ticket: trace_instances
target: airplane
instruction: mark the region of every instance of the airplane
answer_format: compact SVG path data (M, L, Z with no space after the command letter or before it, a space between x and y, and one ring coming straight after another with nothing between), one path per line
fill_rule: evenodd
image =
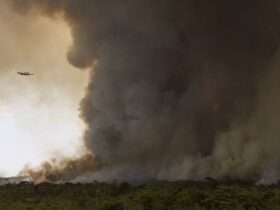
M16 73L22 76L31 76L35 74L28 72L27 72L18 72Z

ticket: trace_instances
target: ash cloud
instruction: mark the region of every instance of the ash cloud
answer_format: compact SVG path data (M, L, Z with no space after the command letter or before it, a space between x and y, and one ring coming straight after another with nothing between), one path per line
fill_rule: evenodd
M23 3L19 0L13 0L13 6L22 14L32 10L52 17L60 13L72 28L73 44L67 56L70 63L80 68L91 68L91 79L85 96L81 103L81 115L87 125L87 130L84 136L85 145L96 161L98 169L93 170L91 176L106 180L118 179L123 180L148 179L152 178L163 179L198 179L209 175L218 178L227 176L260 180L264 178L267 170L278 177L276 165L280 160L275 154L279 148L277 126L278 118L272 117L278 113L277 106L269 106L278 95L278 86L269 86L275 77L279 78L272 65L278 57L278 47L280 42L279 11L280 2L273 0L262 1L258 0L228 1L219 0L209 1L193 0L181 1L163 0L159 1L143 0L118 1L98 0L85 0L81 1L71 0L27 0ZM269 91L272 95L267 99L263 91Z

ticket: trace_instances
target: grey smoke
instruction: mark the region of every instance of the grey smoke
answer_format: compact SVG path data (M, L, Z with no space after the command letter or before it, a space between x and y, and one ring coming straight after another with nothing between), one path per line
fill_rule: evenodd
M37 11L50 16L62 15L72 29L73 45L68 54L69 63L81 68L91 67L91 78L86 95L81 103L81 115L88 127L84 137L85 144L96 160L98 167L89 175L105 180L119 179L123 180L146 179L198 179L206 176L257 179L280 175L277 165L280 161L280 156L276 154L280 149L278 125L279 121L278 106L270 105L279 101L277 80L279 75L273 66L279 57L277 53L280 40L280 2L275 0L239 0L233 1L215 0L211 1L193 0L182 1L166 0L155 1L149 0L110 1L106 0L27 0L23 3L19 0L13 0L13 4L19 12Z

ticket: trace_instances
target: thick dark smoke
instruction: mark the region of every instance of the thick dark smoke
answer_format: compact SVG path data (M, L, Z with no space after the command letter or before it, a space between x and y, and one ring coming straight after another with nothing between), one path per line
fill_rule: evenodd
M80 68L92 68L91 79L86 95L81 104L81 114L88 127L84 137L87 148L93 155L98 166L92 172L91 177L107 180L117 179L124 180L147 179L197 179L205 176L259 179L269 176L278 177L276 166L280 161L280 157L276 157L271 148L280 149L280 145L276 140L280 135L272 136L277 129L272 130L261 123L263 114L264 100L263 88L277 96L277 87L271 87L269 80L277 75L271 76L280 41L280 2L276 0L237 0L233 1L215 0L210 1L194 0L179 1L169 0L154 1L150 0L80 0L24 0L13 0L14 7L20 12L34 11L51 16L62 15L72 28L74 43L68 54L69 62ZM278 107L272 107L271 113L275 112ZM273 104L273 95L268 101ZM271 122L270 118L266 117L267 121Z

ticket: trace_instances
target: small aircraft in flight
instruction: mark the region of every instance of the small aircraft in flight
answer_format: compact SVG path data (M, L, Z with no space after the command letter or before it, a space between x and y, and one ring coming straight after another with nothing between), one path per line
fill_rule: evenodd
M18 72L16 73L22 76L31 76L35 74L28 72L27 72Z

